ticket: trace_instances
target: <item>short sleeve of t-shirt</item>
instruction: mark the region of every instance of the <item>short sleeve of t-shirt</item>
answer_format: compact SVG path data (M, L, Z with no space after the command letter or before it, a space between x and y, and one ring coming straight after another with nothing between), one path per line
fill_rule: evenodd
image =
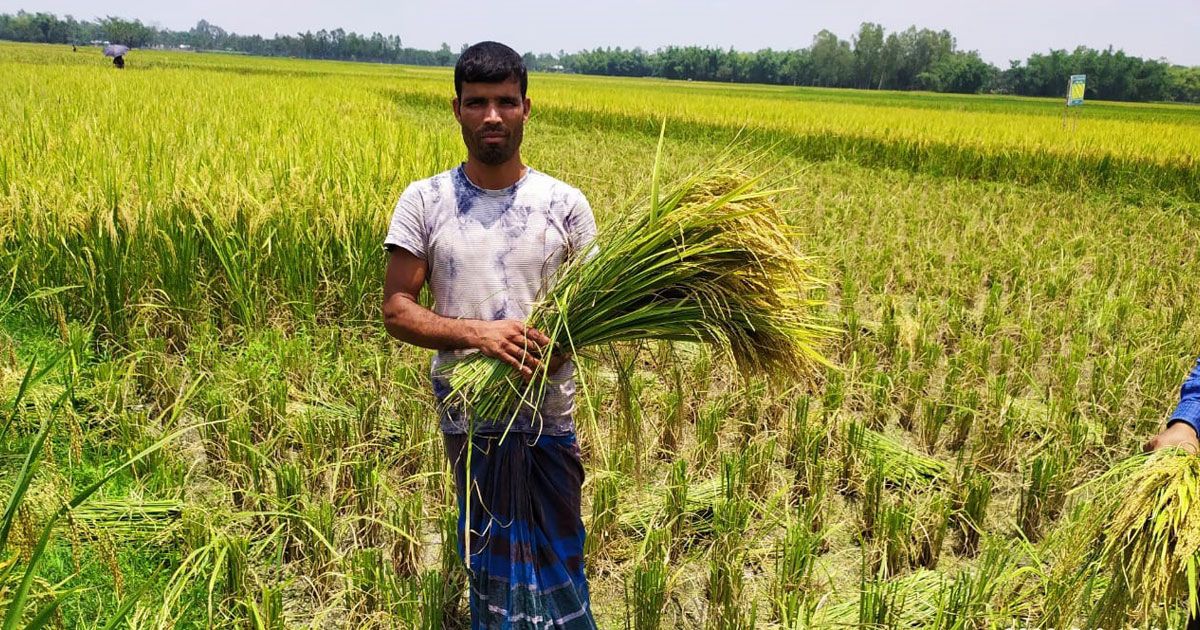
M570 248L571 252L582 252L586 258L591 258L596 252L597 248L594 243L597 232L597 227L590 204L581 192L576 203L566 218Z
M427 258L428 233L424 218L424 205L418 185L414 183L409 185L401 195L394 209L384 244L384 249L390 250L394 247L403 248L422 260Z

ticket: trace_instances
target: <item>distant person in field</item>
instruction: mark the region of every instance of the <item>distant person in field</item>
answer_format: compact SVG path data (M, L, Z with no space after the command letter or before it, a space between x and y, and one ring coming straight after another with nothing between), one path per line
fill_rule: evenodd
M519 54L504 44L483 41L465 50L455 66L453 109L468 153L465 163L408 186L398 200L383 244L389 255L385 281L383 312L387 333L401 341L436 350L430 373L447 455L455 475L459 516L459 551L468 567L472 628L595 628L583 563L585 533L579 509L584 472L576 440L574 367L570 358L550 347L547 335L524 324L532 304L544 295L563 261L590 251L596 230L591 207L580 190L522 163L520 148L530 109L526 69ZM508 363L528 380L544 361L549 374L544 397L501 418L477 417L450 399L449 368L474 351ZM417 297L427 284L433 298L432 310L421 306Z
M1144 447L1147 452L1173 446L1177 446L1194 453L1200 453L1200 401L1200 360L1199 358L1181 387L1180 400L1163 430L1147 442Z

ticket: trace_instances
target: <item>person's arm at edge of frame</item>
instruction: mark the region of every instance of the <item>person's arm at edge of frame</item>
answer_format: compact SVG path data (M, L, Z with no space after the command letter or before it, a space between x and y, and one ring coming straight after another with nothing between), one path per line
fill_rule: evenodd
M1178 446L1193 453L1200 453L1200 359L1198 359L1181 388L1180 400L1166 426L1160 433L1149 440L1144 446L1144 451L1152 451L1173 446Z
M420 305L418 296L426 281L428 270L427 262L402 247L391 247L384 283L384 299L382 308L385 328L389 335L403 342L435 350L477 349L485 355L504 361L519 371L525 378L529 378L539 366L540 349L550 341L539 331L525 327L523 322L512 320L489 321L443 317Z

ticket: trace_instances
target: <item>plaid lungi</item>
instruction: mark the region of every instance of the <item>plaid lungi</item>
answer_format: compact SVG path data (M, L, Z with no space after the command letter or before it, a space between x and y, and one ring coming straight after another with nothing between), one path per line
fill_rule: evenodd
M502 439L499 435L474 434L468 475L467 435L445 434L447 453L454 470L459 513L459 555L464 557L469 577L472 630L594 629L583 560L585 533L580 512L581 487L584 475L575 435L556 436L510 433ZM465 494L470 494L469 527Z

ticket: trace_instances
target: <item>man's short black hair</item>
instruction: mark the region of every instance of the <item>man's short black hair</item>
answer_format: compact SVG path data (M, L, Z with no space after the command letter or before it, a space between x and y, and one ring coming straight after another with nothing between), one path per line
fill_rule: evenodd
M456 95L461 98L463 82L501 83L515 78L519 82L522 98L526 95L528 81L527 70L521 56L513 49L501 43L493 41L483 41L475 44L466 49L459 57L455 66L454 75Z

